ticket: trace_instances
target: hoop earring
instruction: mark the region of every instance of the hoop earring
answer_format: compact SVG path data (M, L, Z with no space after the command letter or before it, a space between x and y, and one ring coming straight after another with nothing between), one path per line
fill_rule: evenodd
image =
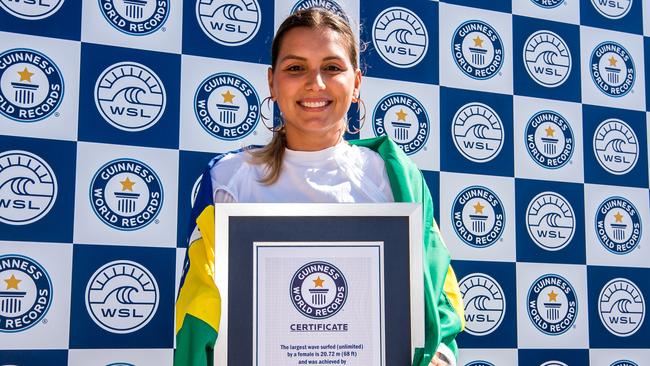
M346 127L346 132L350 134L356 134L360 133L360 132L363 127L365 123L366 113L366 107L364 101L359 97L352 101L357 103L357 112L359 115L359 127L354 130L350 130L349 123Z
M275 102L271 96L265 97L260 105L260 116L265 127L270 131L274 133L282 131L284 128L284 124L280 118L281 123L277 126L274 126L272 123L270 127L266 122L272 120L263 114L264 106L265 104L272 114L273 108L273 102Z

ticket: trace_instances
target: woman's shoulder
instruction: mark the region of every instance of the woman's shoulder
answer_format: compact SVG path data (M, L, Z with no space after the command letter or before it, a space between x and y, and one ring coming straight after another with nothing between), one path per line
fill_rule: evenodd
M240 151L226 153L217 157L218 160L214 162L210 170L213 186L216 189L221 186L228 186L244 172L252 167L250 149L240 150Z

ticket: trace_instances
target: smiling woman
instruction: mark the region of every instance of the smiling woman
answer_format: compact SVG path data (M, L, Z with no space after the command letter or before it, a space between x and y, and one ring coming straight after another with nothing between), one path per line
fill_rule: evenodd
M423 222L430 224L423 233L425 263L424 269L425 293L425 347L416 351L413 365L455 365L457 348L454 338L462 329L462 302L455 275L449 265L450 259L434 220L431 196L421 173L392 140L386 137L346 142L343 137L347 129L347 113L352 103L360 103L359 93L362 77L358 62L358 44L347 21L335 14L324 9L311 8L293 13L280 25L272 44L272 65L268 70L269 100L276 103L280 111L281 124L273 128L273 138L266 146L220 155L212 161L203 176L192 216L192 224L197 228L192 235L184 276L177 302L177 350L175 354L175 365L205 365L211 354L219 325L219 313L205 311L219 307L220 298L211 276L214 266L214 218L214 203L244 202L333 203L417 202L423 205ZM196 360L198 352L192 346L208 351L204 359ZM197 330L204 323L209 330Z

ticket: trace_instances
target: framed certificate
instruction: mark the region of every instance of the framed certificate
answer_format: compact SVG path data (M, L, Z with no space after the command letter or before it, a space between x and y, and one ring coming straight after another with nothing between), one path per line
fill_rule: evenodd
M403 203L380 204L215 204L215 281L220 291L222 301L221 324L215 350L215 365L291 366L301 365L410 365L415 348L424 346L424 312L422 258L422 214L419 204Z

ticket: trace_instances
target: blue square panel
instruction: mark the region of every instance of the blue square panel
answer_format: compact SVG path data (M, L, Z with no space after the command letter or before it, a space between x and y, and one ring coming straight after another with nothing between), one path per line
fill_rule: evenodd
M0 2L0 31L4 31L73 40L80 40L81 30L81 0L54 0L44 1L26 0L24 1L4 1Z
M496 94L441 87L440 102L440 145L441 171L475 174L483 174L505 176L514 176L513 135L513 103L511 95Z
M76 143L72 142L0 136L0 172L0 240L21 241L72 242L76 157Z
M406 3L402 1L392 0L377 2L378 1L362 0L361 5L361 23L365 25L361 29L361 41L369 46L362 54L362 68L367 76L396 79L397 74L399 80L433 84L438 84L439 77L438 70L438 3L430 1L415 1Z
M555 349L519 349L519 366L526 366L537 365L542 366L585 366L589 365L589 353L587 349Z
M0 363L8 365L31 366L67 366L68 358L68 350L4 350L0 350Z
M587 105L583 105L584 166L585 170L585 183L591 183L641 187L648 187L647 130L645 113L635 111Z
M630 33L643 34L642 11L642 1L624 0L580 0L581 24L591 26Z
M519 16L513 16L514 90L516 94L551 99L558 99L579 102L581 98L580 69L580 38L579 26Z
M273 24L274 20L274 5L273 0L234 0L228 1L212 0L198 1L185 1L183 5L183 29L182 52L186 54L258 63L269 64L271 44L274 32Z
M458 277L460 290L464 303L465 329L457 338L458 344L465 348L517 348L517 335L516 318L517 307L516 302L515 263L509 263L457 261L453 261L452 265Z
M85 141L157 147L177 148L179 136L180 60L179 55L137 50L84 43L82 49L79 119L79 139Z
M650 82L647 80L650 80L650 67L650 37L644 37L645 63L646 67L645 68L645 78L646 82L645 85L646 107L646 111L650 111Z
M633 268L590 266L587 269L588 284L590 344L590 348L647 348L650 335L650 324L647 320L648 302L650 294L650 268Z
M583 185L575 183L553 182L520 179L516 179L515 186L516 206L517 260L528 262L582 264L586 263L583 226L584 218L584 198Z
M441 0L441 2L453 4L466 6L476 8L481 8L489 10L493 10L503 12L510 13L512 8L511 1L505 0L494 0L490 1L478 0Z
M75 244L73 257L70 339L70 348L171 348L173 344L174 289L175 277L175 248L155 248L102 246Z
M429 188L432 198L434 210L434 218L440 226L440 206L439 202L440 194L440 176L439 172L422 170L422 173L428 188Z

